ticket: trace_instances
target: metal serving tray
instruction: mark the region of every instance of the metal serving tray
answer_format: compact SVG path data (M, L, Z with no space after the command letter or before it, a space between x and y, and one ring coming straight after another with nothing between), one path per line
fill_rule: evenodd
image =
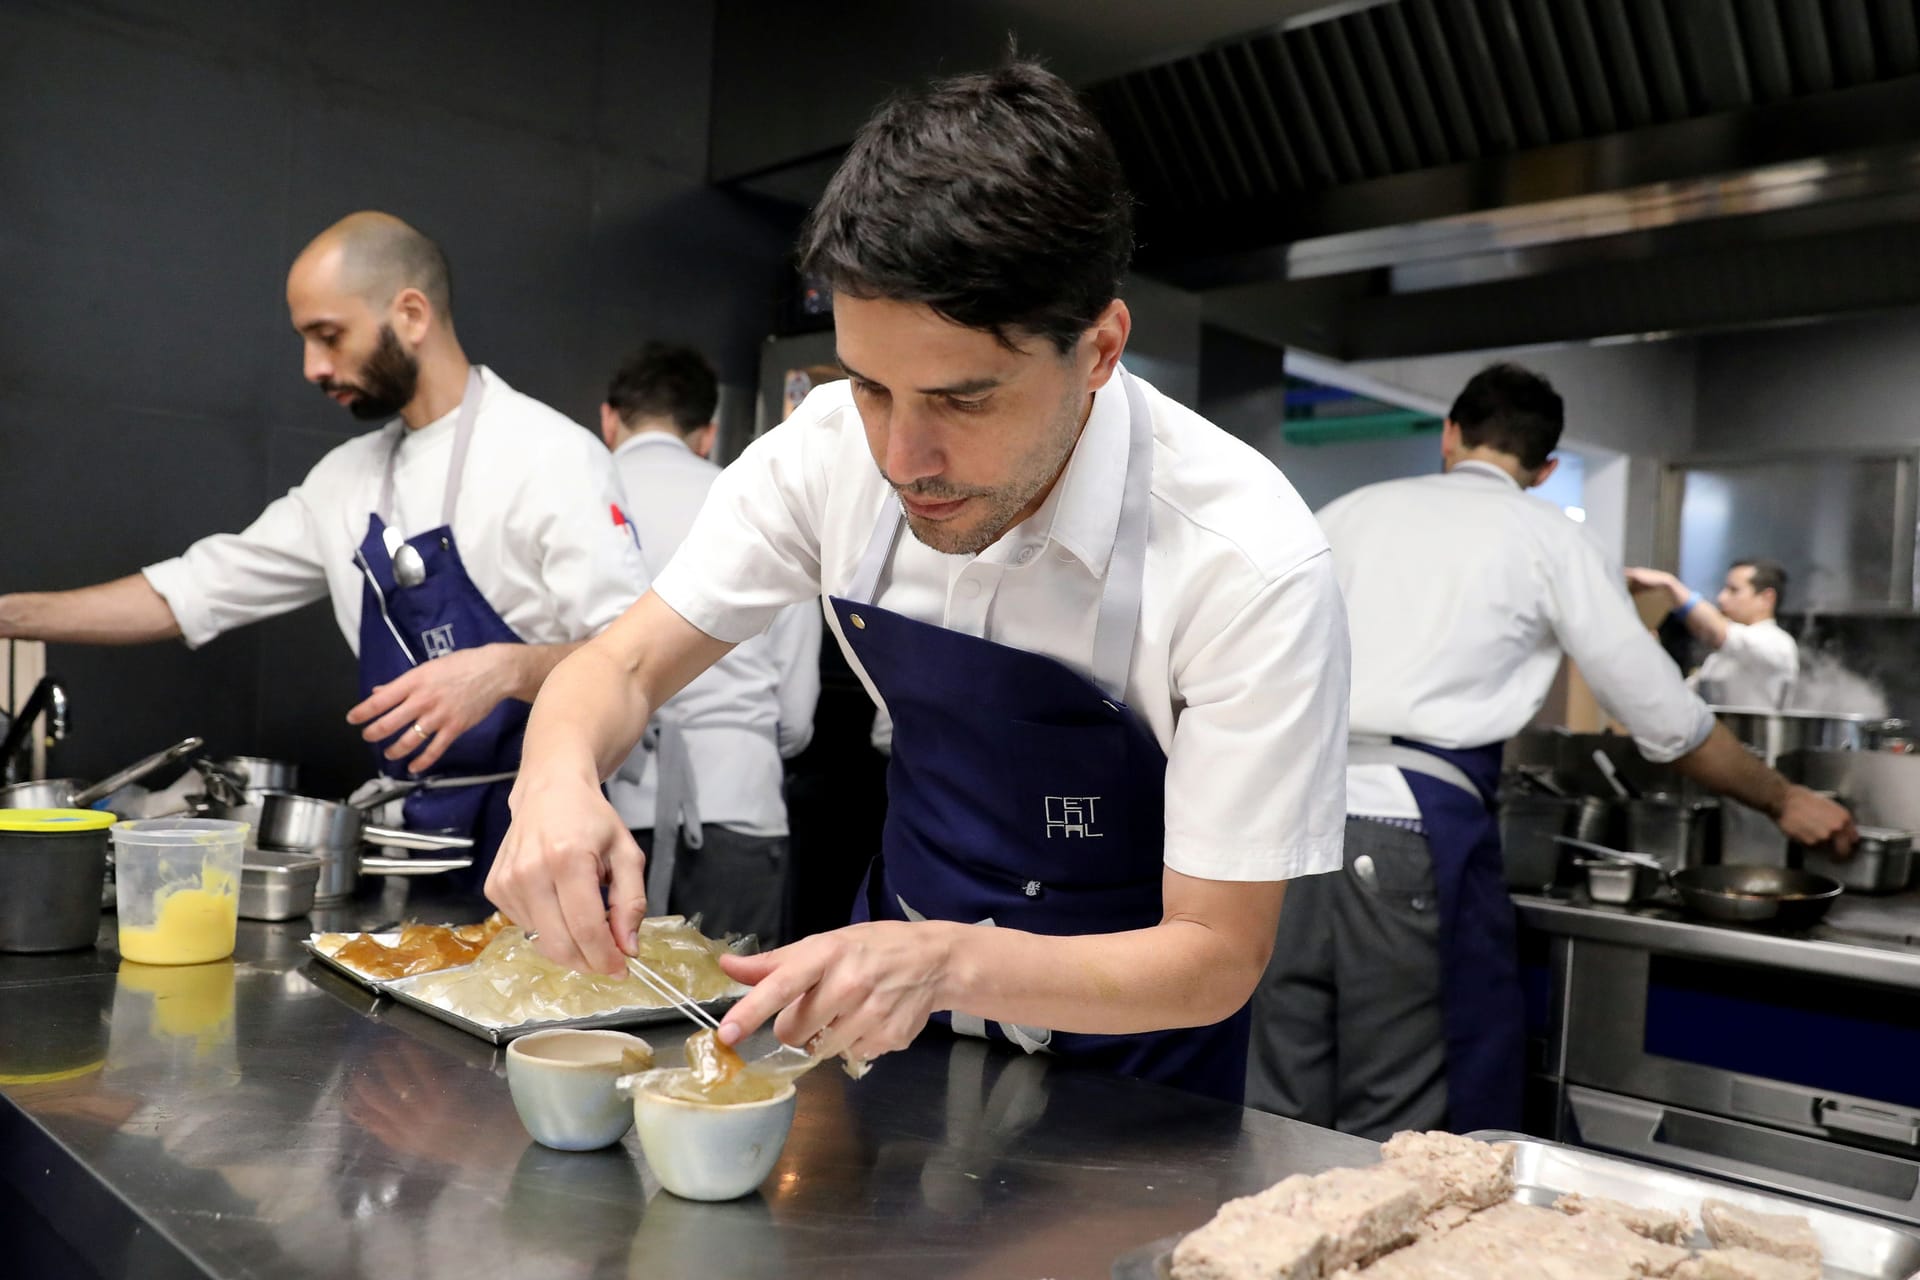
M374 979L323 953L315 944L315 935L304 940L302 944L314 959L360 986L498 1046L532 1032L568 1028L594 1029L651 1025L690 1021L674 1006L636 1006L585 1017L533 1021L507 1026L497 1026L472 1020L415 996L410 988L423 979L453 973L471 966L458 966L397 979ZM698 1004L717 1018L747 991L741 986L735 993ZM372 933L373 938L389 946L398 941L399 932Z
M1751 1190L1739 1185L1643 1164L1513 1133L1482 1131L1469 1136L1486 1141L1508 1141L1515 1145L1516 1201L1549 1206L1558 1196L1574 1192L1608 1197L1640 1206L1686 1212L1697 1221L1701 1200L1711 1197L1758 1212L1795 1214L1808 1218L1823 1250L1827 1280L1911 1280L1920 1273L1920 1236L1892 1222L1835 1210L1811 1202ZM1159 1239L1121 1256L1112 1267L1113 1280L1171 1280L1171 1254L1181 1236ZM1697 1230L1692 1247L1709 1247L1703 1232Z

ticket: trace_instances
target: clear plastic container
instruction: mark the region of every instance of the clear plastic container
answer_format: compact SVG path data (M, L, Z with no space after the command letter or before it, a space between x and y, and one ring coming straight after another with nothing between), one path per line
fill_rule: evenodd
M190 965L222 960L231 955L235 941L239 890L248 823L227 820L166 818L118 823L112 830L115 855L119 950L125 959L152 965Z

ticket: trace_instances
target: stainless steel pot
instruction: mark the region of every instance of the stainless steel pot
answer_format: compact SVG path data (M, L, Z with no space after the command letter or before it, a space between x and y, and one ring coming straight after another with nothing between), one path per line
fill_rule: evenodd
M423 875L470 868L472 857L425 859L363 855L362 843L419 851L471 850L473 842L469 837L420 833L365 824L363 811L347 804L270 791L263 798L256 842L261 848L314 854L323 859L314 902L334 902L352 895L360 874Z
M1914 863L1913 832L1861 826L1858 830L1859 839L1851 855L1843 860L1826 850L1794 845L1802 866L1806 871L1832 878L1851 891L1872 894L1885 894L1902 892L1911 884Z
M247 756L230 756L199 762L195 766L205 781L205 799L199 806L199 811L208 816L244 821L257 830L260 824L262 799L268 791L296 792L299 767L290 762Z
M210 759L207 764L238 782L245 790L296 792L298 787L299 766L292 762L252 756L227 756Z
M1689 800L1673 794L1659 793L1627 801L1627 846L1656 859L1670 871L1719 862L1719 801L1712 799Z
M1511 888L1534 892L1555 885L1561 878L1561 851L1554 837L1576 834L1582 803L1579 797L1521 794L1505 798L1500 810L1501 845L1506 884Z
M1913 728L1908 721L1888 717L1791 711L1775 711L1762 708L1717 706L1710 709L1732 733L1770 765L1796 750L1911 751Z
M0 808L89 808L127 784L137 781L167 765L199 750L205 744L200 737L190 737L161 752L149 756L97 783L87 784L76 778L49 779L14 784L0 789Z

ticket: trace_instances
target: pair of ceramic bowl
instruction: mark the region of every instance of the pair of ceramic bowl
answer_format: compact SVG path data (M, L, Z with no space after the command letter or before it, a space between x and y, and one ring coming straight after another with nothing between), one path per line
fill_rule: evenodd
M544 1146L571 1151L594 1150L622 1140L629 1128L637 1129L643 1154L664 1189L683 1198L713 1202L748 1195L766 1179L781 1154L794 1117L797 1096L791 1083L768 1101L726 1105L695 1103L650 1091L652 1051L644 1040L618 1031L565 1029L531 1034L511 1041L507 1048L507 1075L515 1108L529 1133ZM626 1089L616 1082L632 1077Z

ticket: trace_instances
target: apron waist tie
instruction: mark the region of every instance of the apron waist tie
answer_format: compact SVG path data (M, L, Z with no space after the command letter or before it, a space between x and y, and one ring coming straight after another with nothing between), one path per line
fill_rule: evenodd
M1451 763L1427 752L1382 738L1354 736L1348 739L1348 765L1387 765L1433 778L1482 799L1481 792L1464 771Z

